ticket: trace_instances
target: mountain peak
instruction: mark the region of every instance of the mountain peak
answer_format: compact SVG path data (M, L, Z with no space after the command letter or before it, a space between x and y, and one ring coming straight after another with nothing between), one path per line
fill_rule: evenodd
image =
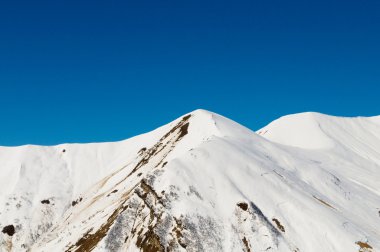
M380 160L375 150L379 148L380 134L380 117L341 117L333 116L312 112L306 112L284 116L272 122L258 131L256 133L273 142L289 146L313 150L327 150L340 149L349 150L362 157Z
M11 251L185 251L358 251L360 247L380 249L380 243L377 238L380 231L377 221L380 193L378 189L380 157L380 125L373 123L372 118L338 118L315 113L305 113L282 117L256 133L223 116L204 110L195 110L153 131L121 142L94 144L68 144L49 147L27 146L20 148L0 149L0 161L3 176L0 176L0 220L0 250Z
M284 116L272 122L257 132L260 135L274 142L282 144L301 148L312 149L328 149L333 147L334 143L325 133L321 125L329 116L313 112L295 114Z

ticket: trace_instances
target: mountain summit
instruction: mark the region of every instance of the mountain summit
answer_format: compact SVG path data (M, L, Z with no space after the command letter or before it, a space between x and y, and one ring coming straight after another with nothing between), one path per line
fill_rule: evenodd
M49 147L38 146L0 147L0 251L248 251L297 251L380 251L380 117L341 118L315 113L305 113L286 116L274 121L256 133L222 116L203 110L197 110L151 132L121 142L89 144L65 144Z

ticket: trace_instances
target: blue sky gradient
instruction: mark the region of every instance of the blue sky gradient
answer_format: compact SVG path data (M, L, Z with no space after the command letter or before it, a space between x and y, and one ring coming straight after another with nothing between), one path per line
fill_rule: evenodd
M197 108L202 108L222 114L252 129L257 129L285 114L309 111L345 116L368 115L380 115L380 1L286 1L280 0L256 1L29 1L14 1L1 2L0 18L0 145L42 144L49 145L65 142L96 142L121 140L153 129Z

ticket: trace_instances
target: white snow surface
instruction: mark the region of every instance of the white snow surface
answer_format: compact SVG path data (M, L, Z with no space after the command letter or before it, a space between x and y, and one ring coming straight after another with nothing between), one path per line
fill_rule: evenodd
M256 133L222 116L203 110L197 110L155 130L121 142L88 144L65 144L49 147L38 146L0 147L0 231L0 251L210 251L376 251L380 250L380 116L348 118L330 116L317 113L303 113L281 117Z

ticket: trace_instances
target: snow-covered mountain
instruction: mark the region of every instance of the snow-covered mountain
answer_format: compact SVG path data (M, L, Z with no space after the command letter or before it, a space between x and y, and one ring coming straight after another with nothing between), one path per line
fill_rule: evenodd
M0 147L0 251L241 251L291 251L295 252L326 251L380 251L380 117L341 118L315 113L305 113L286 116L271 123L256 133L222 116L202 110L197 110L151 132L121 142L92 144L66 144L50 147L34 146Z

